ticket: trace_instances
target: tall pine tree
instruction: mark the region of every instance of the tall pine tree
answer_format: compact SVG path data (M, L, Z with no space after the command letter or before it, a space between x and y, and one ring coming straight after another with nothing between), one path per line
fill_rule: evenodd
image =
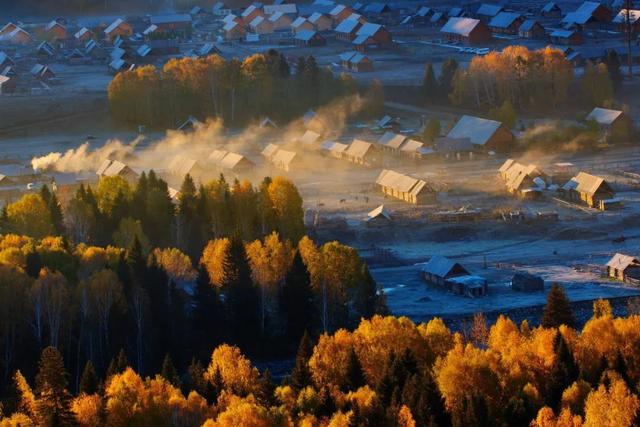
M67 388L68 384L67 375L62 356L56 348L52 347L47 347L42 352L39 364L39 369L36 378L36 389L37 399L36 408L39 426L53 427L74 425L74 420L73 415L70 409L71 400L71 396Z
M547 302L544 308L541 324L546 328L552 328L561 326L563 324L570 327L575 327L576 323L574 316L571 309L570 303L563 289L554 283L551 288L547 297Z

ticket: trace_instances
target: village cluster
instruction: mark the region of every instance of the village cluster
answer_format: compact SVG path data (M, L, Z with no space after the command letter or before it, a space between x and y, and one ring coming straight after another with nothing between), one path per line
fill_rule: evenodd
M0 94L48 89L61 81L55 68L59 65L101 65L103 72L115 73L146 64L159 64L171 57L197 56L202 57L215 53L228 57L242 55L236 47L243 46L250 49L270 46L323 56L319 63L357 74L375 72L377 59L384 63L384 54L407 56L407 46L449 49L451 53L485 54L508 44L522 44L535 48L553 45L560 48L575 66L582 66L586 60L597 60L613 49L622 60L628 56L628 50L620 40L620 35L627 33L633 46L640 26L640 10L624 9L624 1L615 1L610 4L587 1L573 11L551 1L538 7L508 8L493 4L446 8L430 7L418 2L340 4L329 0L316 0L310 4L291 4L277 1L273 4L256 3L241 9L233 9L220 2L209 8L196 7L181 13L83 20L56 18L48 22L6 22L0 28ZM631 51L632 59L636 61L637 55Z

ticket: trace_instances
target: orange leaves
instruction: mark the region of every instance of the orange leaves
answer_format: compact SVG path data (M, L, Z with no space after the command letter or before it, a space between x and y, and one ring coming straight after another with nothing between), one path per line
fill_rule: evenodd
M287 240L281 241L278 234L275 232L264 238L264 243L259 240L257 240L246 245L246 251L251 268L254 281L271 292L275 290L277 285L281 283L289 270L293 261L294 251L291 242Z
M614 379L608 388L601 384L596 391L589 394L585 403L585 427L628 427L632 426L640 407L640 402L637 396L631 393L624 382L619 379Z
M189 257L178 249L174 248L169 248L163 249L157 248L152 252L155 259L158 264L165 272L170 279L174 281L190 281L196 278L196 271L193 269L191 261Z
M250 394L255 391L259 374L257 369L253 367L250 361L243 355L238 347L222 344L213 351L212 358L204 377L210 382L214 379L218 370L224 385L227 390L235 394L243 396Z
M209 241L203 252L200 262L205 268L209 276L210 281L212 285L219 288L223 285L225 278L225 269L229 255L230 241L228 238L222 238Z

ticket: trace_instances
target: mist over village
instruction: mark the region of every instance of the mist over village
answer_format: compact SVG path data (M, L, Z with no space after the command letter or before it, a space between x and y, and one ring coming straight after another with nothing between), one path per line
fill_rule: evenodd
M631 0L462 0L264 0L0 0L0 427L640 427L640 4Z

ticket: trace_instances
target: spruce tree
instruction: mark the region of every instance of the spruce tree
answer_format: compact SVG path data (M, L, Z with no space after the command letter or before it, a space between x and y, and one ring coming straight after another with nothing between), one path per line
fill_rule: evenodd
M129 365L124 349L121 349L118 354L118 355L114 357L111 361L107 370L107 378L111 376L123 373Z
M260 335L259 308L259 293L253 282L243 242L235 236L231 241L227 263L225 267L226 276L223 286L226 292L226 299L230 320L235 337L235 341L242 347L246 348L256 344L256 337Z
M89 359L85 365L80 381L79 388L80 393L84 393L89 395L93 394L97 392L99 387L99 382L93 364Z
M222 320L222 309L220 299L217 291L213 288L207 270L201 263L198 268L198 274L193 299L192 328L194 336L194 346L196 350L196 354L199 359L204 359L210 356L214 347L222 340L222 334L219 327Z
M33 250L26 254L25 271L30 277L34 278L38 278L40 271L43 267L43 263L40 254L34 250Z
M162 367L160 375L166 380L174 386L180 388L180 380L176 369L169 354L166 354L162 364Z
M49 211L53 229L55 235L59 236L63 236L65 232L62 209L55 193L52 193L48 202L47 205Z
M553 328L558 327L564 324L569 327L575 327L576 322L571 309L570 303L563 289L554 283L551 288L547 297L547 302L544 308L541 325L546 328Z
M343 389L346 391L354 391L363 386L366 385L366 379L360 362L358 358L354 348L351 348L348 356L345 383Z
M430 63L426 63L422 86L423 95L424 103L429 104L433 102L437 96L438 90L438 86L432 64Z
M205 370L202 364L194 358L189 366L187 370L187 382L185 391L190 390L195 391L207 400L208 402L213 403L215 397L210 382L205 379Z
M310 275L306 266L303 261L299 251L296 252L291 268L285 278L284 284L280 293L280 305L286 325L286 335L291 341L295 342L299 341L305 331L312 331L316 330L318 318L315 305L313 301L314 295L311 286L311 282Z
M291 374L290 384L294 389L299 391L307 386L312 384L311 372L308 363L313 353L313 343L307 331L305 331L300 342L295 360L295 364Z
M357 287L354 302L354 307L357 313L358 318L362 318L369 319L380 310L386 311L385 304L384 303L380 304L379 302L378 285L371 275L366 263L363 263L361 269L361 274L362 278Z
M37 400L36 407L38 422L38 426L70 426L74 424L74 418L70 409L71 401L71 396L67 388L68 384L67 375L62 356L56 348L52 347L46 347L42 352L39 364L39 368L36 378L36 388Z
M561 400L563 391L578 379L579 371L572 353L565 340L559 331L555 338L555 361L549 377L549 388L546 394L546 403L553 408L557 408Z

